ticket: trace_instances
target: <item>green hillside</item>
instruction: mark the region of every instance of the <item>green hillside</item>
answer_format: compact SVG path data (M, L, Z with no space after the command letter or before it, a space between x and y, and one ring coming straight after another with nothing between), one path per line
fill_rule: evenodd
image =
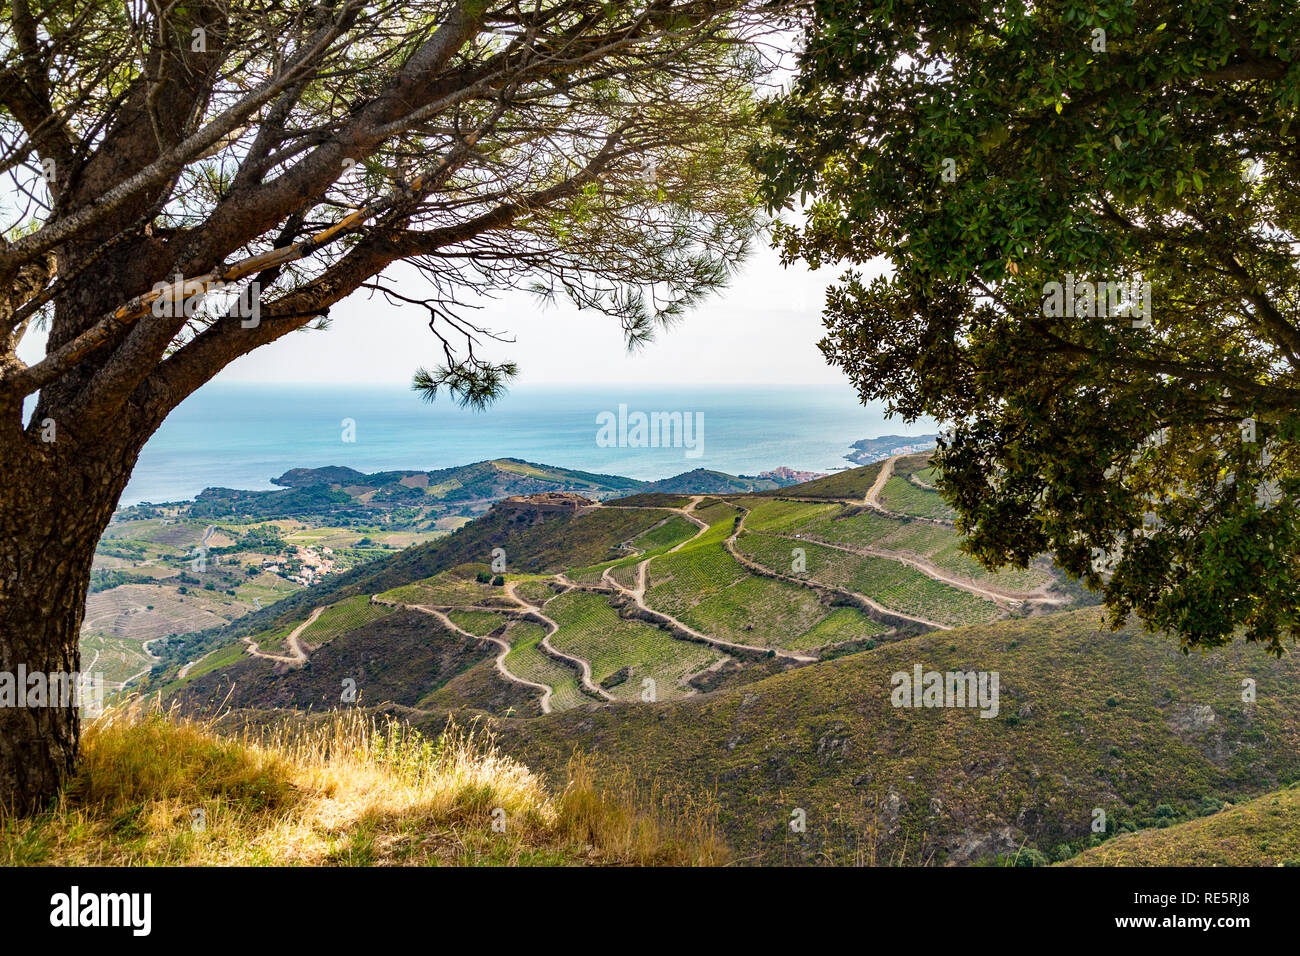
M1081 866L1300 866L1300 787L1293 783L1289 788L1264 795L1187 822L1121 835L1066 861L1066 865Z
M645 494L738 494L761 491L769 491L782 487L782 482L774 479L733 476L721 472L702 469L698 469L649 483L645 486Z
M193 516L281 517L326 512L341 505L371 511L407 507L444 507L471 504L513 495L559 490L600 496L635 491L646 486L645 482L613 475L603 475L532 463L517 459L501 459L431 471L391 471L368 474L337 466L292 469L273 481L289 491L245 491L217 488L205 489L190 510Z
M811 499L850 500L862 501L882 468L882 463L874 463L866 466L850 469L797 485L785 490L792 496Z
M1047 858L1089 845L1094 808L1105 809L1111 831L1152 819L1163 804L1182 817L1209 800L1236 802L1300 778L1300 710L1294 706L1300 659L1274 660L1252 646L1236 645L1210 656L1184 657L1170 640L1131 629L1116 633L1100 630L1095 609L916 636L728 690L669 704L614 707L505 723L504 745L538 769L558 768L574 749L604 754L641 775L666 774L715 793L729 841L740 857L752 862L988 863L1030 848ZM996 718L985 719L973 708L904 709L891 706L891 676L920 664L928 671L998 671L1001 701ZM791 832L791 813L806 810L806 833ZM1257 702L1242 702L1242 680L1256 681Z

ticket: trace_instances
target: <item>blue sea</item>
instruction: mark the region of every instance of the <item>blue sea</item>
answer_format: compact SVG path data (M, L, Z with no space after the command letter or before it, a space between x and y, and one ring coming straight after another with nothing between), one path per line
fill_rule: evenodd
M644 387L640 386L518 387L486 411L465 410L442 398L430 404L404 386L209 384L177 408L145 447L120 504L189 500L205 488L271 489L271 480L293 467L348 466L363 472L438 469L503 457L652 481L697 468L751 475L780 466L823 472L846 468L845 455L854 441L883 434L918 434L935 431L932 423L887 420L880 408L862 407L849 386ZM603 411L617 415L621 404L629 413L684 412L703 422L701 454L689 458L686 447L603 447L597 441L597 418Z

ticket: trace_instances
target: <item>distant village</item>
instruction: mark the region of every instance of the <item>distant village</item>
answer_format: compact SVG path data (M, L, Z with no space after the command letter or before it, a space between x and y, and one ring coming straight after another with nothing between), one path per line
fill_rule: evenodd
M759 473L758 477L785 482L797 483L814 480L818 478L825 477L824 473L791 469L785 466L779 466L777 468Z
M293 556L287 559L277 557L264 559L261 567L262 571L280 576L291 582L306 586L310 586L337 570L333 549L323 546L295 546Z

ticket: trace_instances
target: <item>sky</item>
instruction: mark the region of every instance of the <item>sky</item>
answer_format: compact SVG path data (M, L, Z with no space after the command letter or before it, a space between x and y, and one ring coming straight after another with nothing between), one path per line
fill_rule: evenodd
M835 267L812 272L800 265L783 268L776 253L760 242L728 286L636 353L628 354L617 321L592 311L580 312L565 300L551 306L522 291L485 302L482 311L465 313L482 326L514 336L514 344L491 344L482 354L495 360L512 359L521 366L515 385L652 384L844 384L842 372L829 367L818 349L825 288L840 275ZM427 314L419 306L399 306L361 290L333 309L329 330L295 332L232 363L217 377L220 382L292 383L339 382L408 385L416 366L437 366L441 355L439 343L427 328ZM18 352L28 363L39 359L44 349L44 334L31 333ZM401 273L393 273L399 288L404 285Z
M826 287L838 274L830 268L813 273L802 266L783 268L775 252L760 244L727 289L708 300L671 329L659 331L651 344L629 355L617 321L593 311L580 312L564 299L552 306L523 291L487 301L481 311L465 312L477 324L514 337L514 344L488 343L482 354L494 360L512 359L521 366L515 385L642 384L832 384L845 381L841 372L828 367L816 344L822 336L820 315ZM427 328L427 314L417 306L391 304L382 296L361 291L333 309L328 331L295 333L234 362L222 375L221 381L272 382L339 381L407 384L416 365L439 365L440 345Z

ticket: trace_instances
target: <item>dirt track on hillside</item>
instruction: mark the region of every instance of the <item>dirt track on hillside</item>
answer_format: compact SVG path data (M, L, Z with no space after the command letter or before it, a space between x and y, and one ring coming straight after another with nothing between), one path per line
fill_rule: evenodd
M429 605L405 605L411 608L433 616L449 630L460 635L476 640L489 642L500 648L500 652L494 660L494 668L506 680L541 692L540 705L543 714L551 713L551 697L554 689L547 685L522 678L512 673L505 665L505 659L511 650L511 645L502 638L473 634L453 622L446 613Z
M668 613L649 607L644 600L647 586L647 567L653 559L648 559L637 564L637 584L635 588L628 588L619 583L606 568L602 573L602 579L616 592L632 599L638 609L659 623L666 623L686 634L692 639L730 653L737 653L748 656L765 656L770 650L776 657L800 663L814 662L817 658L792 653L784 650L733 643L698 631ZM666 554L676 552L705 533L710 526L691 512L704 497L714 496L694 496L686 509L672 509L697 525L700 529L697 534L668 550Z
M807 588L819 588L860 602L880 614L902 619L938 629L951 629L950 626L886 607L868 596L837 586L784 574L761 565L739 552L735 545L736 540L743 529L744 521L748 516L750 510L742 508L742 518L725 543L728 552L738 563L756 573L762 572L763 576L771 576ZM789 540L803 540L789 538L783 535L778 535Z
M247 645L247 651L250 655L298 667L308 660L308 654L298 640L300 633L317 620L327 606L321 606L314 609L307 619L295 628L286 639L286 643L290 650L292 656L276 655L260 651L258 644L249 637L239 639Z

